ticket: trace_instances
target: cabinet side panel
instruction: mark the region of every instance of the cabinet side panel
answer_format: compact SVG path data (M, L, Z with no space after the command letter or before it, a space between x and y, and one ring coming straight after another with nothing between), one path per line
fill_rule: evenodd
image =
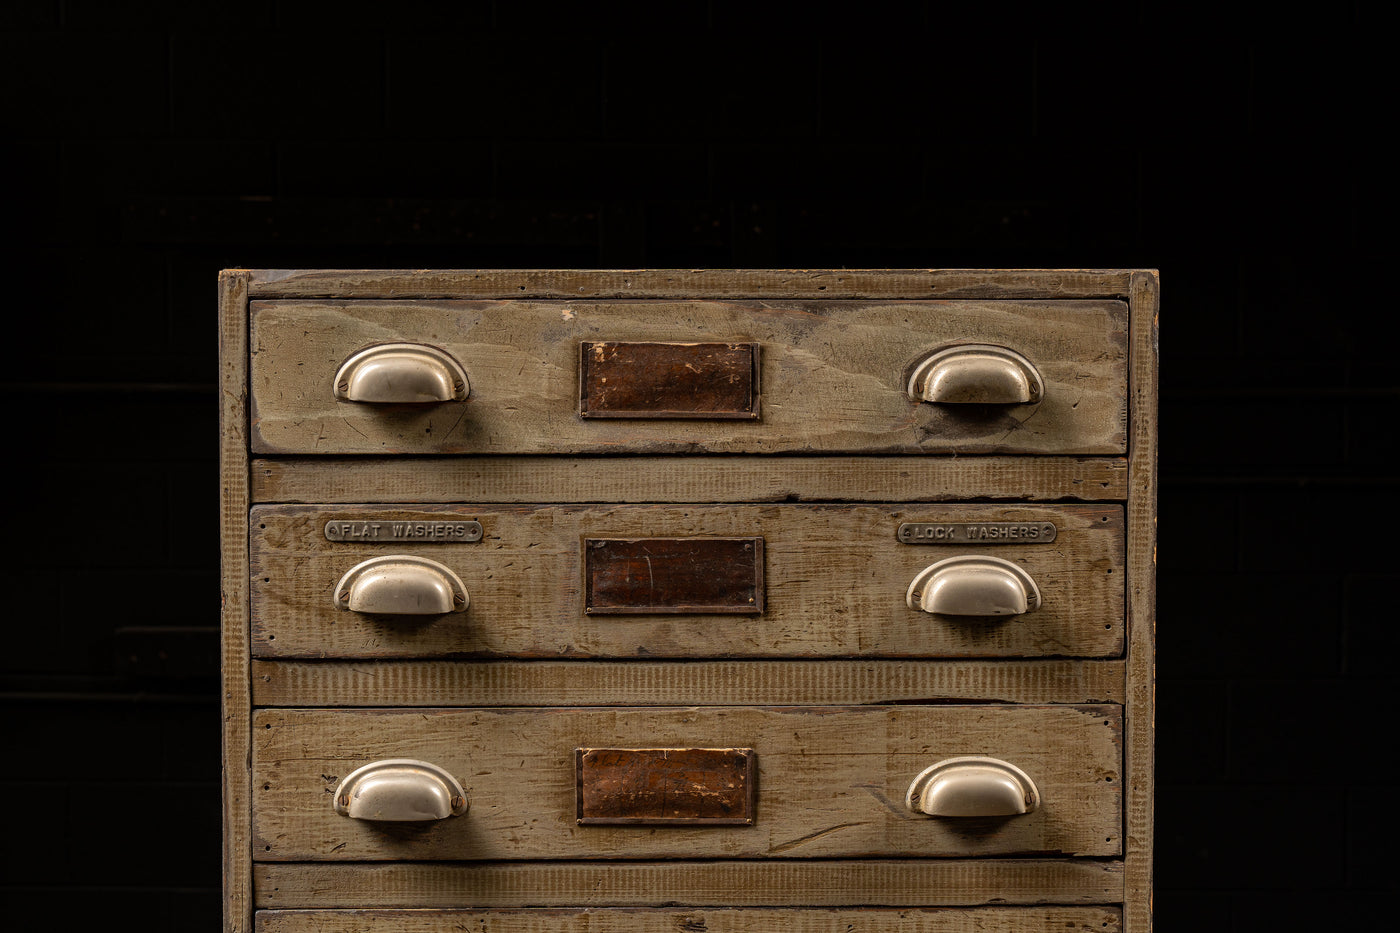
M223 809L223 870L224 930L228 933L247 933L252 923L251 854L249 846L250 752L249 717L250 710L247 516L249 505L246 392L248 275L243 271L224 271L219 276L220 455L221 618Z
M1130 302L1130 424L1128 526L1127 550L1129 627L1126 762L1128 782L1125 799L1126 881L1125 933L1150 933L1152 922L1153 781L1155 694L1155 628L1158 338L1159 281L1156 272L1138 272L1133 275Z

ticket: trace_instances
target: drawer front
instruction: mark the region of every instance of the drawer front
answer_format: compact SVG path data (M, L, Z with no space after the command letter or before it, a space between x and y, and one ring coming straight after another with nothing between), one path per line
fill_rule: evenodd
M251 336L251 447L257 453L334 454L683 453L886 452L1122 454L1126 449L1126 305L1118 301L836 301L824 302L616 301L324 301L252 302ZM915 401L908 388L920 362L941 349L974 344L1008 349L1034 371L1032 403L973 404ZM352 381L343 366L370 347L402 343L425 346L448 359L422 362L438 369L447 396L467 396L438 403L402 404L336 399ZM1009 376L995 367L970 378L995 381Z
M1107 705L1067 707L868 707L395 710L262 710L254 715L254 857L262 861L653 858L958 857L1001 855L1114 856L1121 852L1121 707ZM579 769L579 749L745 749L756 762L753 820L747 824L580 825L582 795L608 787ZM343 777L386 758L428 761L460 781L469 809L462 815L429 822L385 823L341 816L335 806ZM1032 812L1010 817L929 817L909 811L904 800L913 780L935 763L962 756L988 756L1012 764L1033 781L1041 802ZM639 786L652 786L655 773L636 769L631 778ZM710 781L689 771L677 788ZM656 768L641 756L637 768Z
M401 933L461 933L468 930L496 933L735 933L780 930L790 933L982 933L993 930L1005 933L1117 933L1121 930L1121 913L1117 908L1060 906L908 909L872 908L822 909L675 909L552 909L542 908L507 910L271 910L257 913L255 933L362 933L370 929L391 929Z
M491 656L544 657L953 657L1118 656L1124 639L1123 513L1120 506L865 505L840 507L787 504L766 506L566 506L501 507L265 506L252 509L252 652L259 657L389 658ZM911 585L921 573L952 558L984 557L1029 577L1039 598L1039 606L1015 615L947 615L910 607ZM383 614L337 607L347 573L367 560L397 556L438 565L461 582L462 602L439 614ZM479 524L480 541L469 542L464 534L468 522ZM993 573L992 586L1013 584Z

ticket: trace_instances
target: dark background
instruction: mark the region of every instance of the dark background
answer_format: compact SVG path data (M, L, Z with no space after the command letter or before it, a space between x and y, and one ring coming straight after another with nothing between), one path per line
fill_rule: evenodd
M1036 13L991 6L983 17L933 2L774 12L754 2L575 4L559 9L512 2L423 3L30 0L0 13L8 275L4 318L7 493L3 676L5 843L2 899L10 912L47 907L46 929L214 930L220 908L215 276L221 267L1154 267L1163 270L1157 873L1158 930L1351 929L1384 911L1399 824L1395 773L1372 761L1395 731L1372 713L1394 697L1396 571L1388 556L1397 377L1393 299L1359 229L1380 218L1373 88L1382 63L1358 4L1333 4L1297 21L1156 3L1045 5Z

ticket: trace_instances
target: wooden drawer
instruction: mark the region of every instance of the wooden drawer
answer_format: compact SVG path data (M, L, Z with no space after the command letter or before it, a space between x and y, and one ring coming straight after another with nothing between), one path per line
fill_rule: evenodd
M1121 853L1122 720L1119 706L951 706L396 710L260 710L253 721L253 852L261 861L307 861L698 858L969 857L1018 855L1115 856ZM579 825L589 790L580 791L578 748L634 749L750 748L758 766L751 825ZM334 807L339 781L356 769L379 760L401 758L431 762L457 778L470 801L468 813L428 823L379 823L339 816ZM1038 786L1040 805L1030 813L1002 819L930 818L907 810L903 799L913 779L936 762L960 756L990 756L1020 767Z
M467 930L494 933L757 933L770 929L790 933L982 933L1118 933L1121 929L1121 912L1117 908L1064 906L912 909L868 908L832 909L644 909L578 909L454 910L266 910L257 913L256 933L364 933L369 930L391 929L401 933L462 933Z
M1126 449L1127 305L1121 301L453 301L281 301L251 302L251 448L258 453L332 454L687 453L758 453L803 452L1122 454ZM696 398L720 382L748 399L737 413L676 419L674 409L691 404L688 398L657 402L671 417L637 417L634 408L653 404L644 398L626 403L632 418L581 418L582 345L616 343L751 345L707 377L696 376ZM470 392L466 400L424 405L382 405L336 400L336 376L343 362L370 346L402 342L427 345L445 351L462 366ZM930 404L909 397L909 378L918 361L944 347L972 344L999 346L1018 352L1038 371L1044 391L1033 405ZM711 364L681 358L617 366L613 385L654 382L661 395ZM744 353L754 353L752 372L745 371Z
M259 506L251 511L252 633L254 656L370 658L479 656L562 657L959 657L1117 657L1124 643L1124 513L1119 505L874 505L828 506L785 504L765 506ZM426 558L457 574L470 600L465 611L425 616L375 616L336 608L337 581L364 560L389 555ZM939 615L908 607L909 587L921 570L950 557L971 555L998 558L1026 571L1040 593L1039 609L995 618ZM668 590L682 573L695 575L696 560L688 553L669 561L663 545L631 556L631 564L606 563L602 555L623 549L596 543L631 539L729 540L733 543L704 570L716 578L679 581L725 606L670 614ZM479 521L483 538L477 543L416 543L447 522ZM925 526L910 531L908 544L897 537L902 524ZM395 538L418 527L419 538Z

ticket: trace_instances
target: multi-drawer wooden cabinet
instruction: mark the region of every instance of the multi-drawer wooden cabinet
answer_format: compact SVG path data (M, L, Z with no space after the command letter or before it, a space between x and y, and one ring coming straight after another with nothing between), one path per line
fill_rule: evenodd
M220 276L226 930L271 933L485 930L493 933L793 930L799 933L1150 930L1157 275L1147 271L233 271Z

